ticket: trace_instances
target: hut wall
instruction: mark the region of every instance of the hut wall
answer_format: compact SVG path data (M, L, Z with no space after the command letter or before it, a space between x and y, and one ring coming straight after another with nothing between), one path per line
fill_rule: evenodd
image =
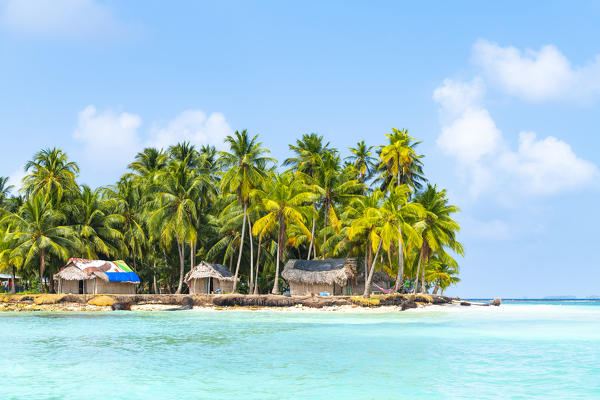
M207 278L202 278L200 279L192 279L189 284L190 294L206 294L207 292Z
M70 280L60 279L60 288L59 292L65 294L79 294L79 280Z
M290 295L295 296L317 295L321 292L327 292L333 295L334 294L334 285L320 284L307 284L295 282L289 282L290 290Z
M221 292L232 292L233 290L233 282L231 281L216 279L213 278L213 290L215 293L217 289L221 289Z
M135 294L135 284L131 283L123 282L107 282L101 279L96 278L87 281L86 293L95 294L103 293L114 294ZM90 285L91 281L94 283Z

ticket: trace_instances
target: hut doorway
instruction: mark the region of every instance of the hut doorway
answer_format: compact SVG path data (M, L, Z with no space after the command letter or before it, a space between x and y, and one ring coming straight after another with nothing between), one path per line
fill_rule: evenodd
M79 280L78 283L79 283L78 288L78 294L85 294L84 291L84 280Z

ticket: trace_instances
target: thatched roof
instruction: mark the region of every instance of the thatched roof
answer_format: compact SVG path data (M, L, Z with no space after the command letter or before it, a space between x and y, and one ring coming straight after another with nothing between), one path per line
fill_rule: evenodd
M233 276L227 267L219 264L214 264L203 261L196 266L184 276L184 282L188 282L193 279L214 278L221 280L228 281L233 281Z
M335 283L341 286L347 285L347 281L355 278L355 259L326 259L324 260L291 260L287 262L282 273L282 277L289 282L294 282L306 284L326 284L331 285Z
M117 261L91 260L76 258L71 258L65 266L58 273L53 276L57 279L70 280L86 280L99 278L107 282L118 282L139 283L139 278L124 261L119 260Z

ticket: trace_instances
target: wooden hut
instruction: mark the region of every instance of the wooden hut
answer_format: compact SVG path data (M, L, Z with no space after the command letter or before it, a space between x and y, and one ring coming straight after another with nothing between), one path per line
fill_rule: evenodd
M343 259L307 260L291 260L287 262L282 273L282 276L289 284L291 296L316 295L323 293L327 293L330 295L351 295L356 276L356 264L355 259Z
M219 264L214 264L203 261L185 275L184 279L189 287L189 294L204 294L217 293L232 292L233 286L233 276L227 267Z
M123 261L90 260L77 258L71 258L65 266L54 277L58 282L58 293L89 294L109 293L112 294L135 294L136 290L135 286L140 282L138 275Z

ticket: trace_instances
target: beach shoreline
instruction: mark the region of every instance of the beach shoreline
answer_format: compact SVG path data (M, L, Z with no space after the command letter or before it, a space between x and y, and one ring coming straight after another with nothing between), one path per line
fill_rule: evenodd
M216 311L237 310L263 311L267 310L290 311L308 311L347 312L351 311L368 312L395 312L422 308L435 305L469 305L459 299L440 295L418 294L406 294L372 295L369 299L358 296L293 296L224 294L220 295L153 295L149 294L139 295L114 295L104 294L98 295L22 294L8 295L0 295L0 311L10 312L61 311L69 312L122 310L145 311L212 310Z

